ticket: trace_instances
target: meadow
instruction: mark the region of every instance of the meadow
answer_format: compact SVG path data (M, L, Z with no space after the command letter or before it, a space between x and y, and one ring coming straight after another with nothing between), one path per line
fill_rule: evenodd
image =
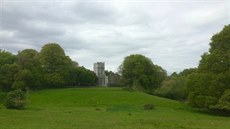
M56 89L49 89L32 92L28 95L28 105L26 109L22 110L12 110L6 109L1 103L0 108L0 129L230 129L230 117L213 115L191 108L185 103L149 95L141 92L133 91L129 91L119 88L106 88L98 87L96 88L78 88ZM156 107L152 110L144 110L143 105L152 103Z

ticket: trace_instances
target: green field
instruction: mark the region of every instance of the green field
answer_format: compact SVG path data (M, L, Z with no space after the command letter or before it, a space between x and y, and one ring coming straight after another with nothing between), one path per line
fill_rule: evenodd
M203 113L189 107L185 104L175 101L153 96L139 92L132 92L123 90L119 88L71 88L67 89L61 89L43 90L30 93L27 109L23 110L7 110L2 104L0 107L0 129L230 129L230 117L217 116ZM143 105L149 103L155 104L155 110L144 110Z

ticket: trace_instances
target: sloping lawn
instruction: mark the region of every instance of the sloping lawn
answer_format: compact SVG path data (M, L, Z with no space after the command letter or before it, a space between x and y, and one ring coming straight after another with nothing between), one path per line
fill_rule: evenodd
M153 96L139 92L133 91L126 91L119 88L70 88L66 89L54 89L37 91L29 94L29 102L26 110L8 110L2 105L0 105L0 129L230 129L230 117L216 116L199 112L189 107L185 104L175 101ZM143 105L152 103L156 107L152 110L144 110Z

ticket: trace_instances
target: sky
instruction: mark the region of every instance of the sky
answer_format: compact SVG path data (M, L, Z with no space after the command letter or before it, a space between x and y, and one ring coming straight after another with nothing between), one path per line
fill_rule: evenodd
M230 0L105 0L13 0L0 0L0 49L8 51L14 54L25 49L33 49L40 51L43 45L50 43L58 43L64 49L66 54L80 65L92 70L94 62L105 62L105 66L107 70L116 72L126 56L133 54L142 54L151 59L153 63L159 65L169 73L182 71L183 69L197 67L202 54L208 51L211 37L223 29L224 25L230 24Z

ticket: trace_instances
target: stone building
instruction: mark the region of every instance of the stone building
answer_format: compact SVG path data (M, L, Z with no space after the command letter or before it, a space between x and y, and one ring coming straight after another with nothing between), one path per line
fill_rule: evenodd
M107 86L108 80L108 79L105 74L105 63L103 62L97 62L96 64L95 62L93 68L95 73L98 78L98 85L101 86Z

